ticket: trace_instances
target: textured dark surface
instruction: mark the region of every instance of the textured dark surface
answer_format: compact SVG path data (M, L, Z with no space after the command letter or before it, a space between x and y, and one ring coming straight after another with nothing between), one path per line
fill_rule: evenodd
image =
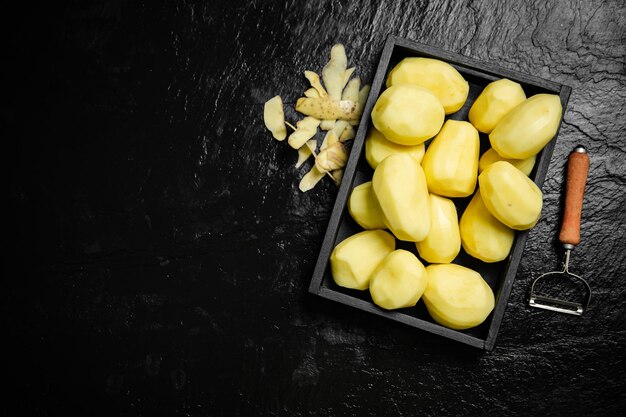
M10 165L9 254L3 275L2 308L5 377L10 385L1 406L2 415L279 415L283 416L392 415L528 415L616 415L625 411L626 275L625 204L625 11L622 1L580 1L554 2L306 2L80 2L12 14L21 24L7 39L7 92L5 158ZM294 170L295 151L271 138L262 125L262 102L279 93L290 103L307 87L301 71L321 68L333 43L342 41L364 80L371 80L386 35L394 34L572 86L573 93L545 183L543 219L530 233L495 351L487 353L308 295L306 291L337 189L328 180L306 195L296 189L301 171ZM582 224L582 242L573 254L572 270L589 279L595 294L588 314L581 318L528 309L523 299L533 276L559 267L558 231L566 154L579 142L589 147L591 164Z

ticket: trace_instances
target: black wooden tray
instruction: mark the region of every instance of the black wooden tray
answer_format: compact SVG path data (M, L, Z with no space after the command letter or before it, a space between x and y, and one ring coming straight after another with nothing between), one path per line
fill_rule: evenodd
M381 309L372 302L369 292L342 288L335 284L330 273L329 258L334 246L346 238L363 230L353 220L347 211L347 201L353 188L362 183L371 180L373 172L364 158L364 143L367 130L371 124L370 113L378 97L384 90L387 73L403 58L413 56L431 57L445 61L455 67L470 84L469 97L462 109L445 119L466 120L471 105L488 83L501 78L507 78L520 83L528 97L540 93L558 94L561 99L564 115L571 90L570 87L499 67L391 35L386 41L358 130L351 151L309 288L308 292L436 334L476 347L489 350L493 349L519 263L522 255L528 231L517 232L510 255L505 261L490 264L482 262L466 254L463 249L453 262L469 267L479 272L495 292L495 309L479 327L461 331L449 329L433 322L421 300L415 307L392 311ZM545 177L559 132L539 154L530 178L541 188ZM419 257L414 244L396 240L397 247L411 251ZM453 199L460 216L470 198ZM487 135L480 133L481 154L490 147Z

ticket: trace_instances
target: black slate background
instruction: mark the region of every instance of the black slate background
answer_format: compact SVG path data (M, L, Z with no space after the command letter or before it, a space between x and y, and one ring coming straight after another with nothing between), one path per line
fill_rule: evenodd
M8 251L2 281L3 374L8 384L0 410L7 415L374 416L453 415L617 415L626 411L625 354L626 330L625 183L626 11L622 1L493 1L405 2L135 1L110 0L27 6L3 19L20 23L7 37L5 68L12 72L5 80L4 153L9 175ZM494 352L484 352L310 296L306 291L337 190L328 180L306 195L296 189L303 170L294 170L295 152L272 139L261 123L263 103L277 93L292 104L306 86L303 69L321 70L333 43L342 42L362 78L371 81L386 35L393 34L572 86L573 91L545 184L543 218L530 234ZM590 310L582 319L527 308L524 299L533 276L560 267L560 251L555 241L561 211L564 167L567 154L578 142L590 149L591 165L582 224L582 244L574 251L571 270L587 277L594 291Z

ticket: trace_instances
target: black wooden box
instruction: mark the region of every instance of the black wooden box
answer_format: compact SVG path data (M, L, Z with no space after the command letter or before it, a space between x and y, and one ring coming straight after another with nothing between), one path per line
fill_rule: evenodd
M404 57L419 56L441 59L454 66L470 84L469 97L462 109L446 118L466 120L471 105L488 83L501 78L507 78L520 83L528 97L540 93L560 94L564 115L571 90L569 87L532 76L501 68L457 54L444 51L391 35L386 41L372 85L371 92L366 104L327 229L309 288L311 293L433 333L476 347L489 350L493 349L527 237L527 231L517 232L511 253L505 261L491 264L485 263L469 256L462 249L454 262L478 271L493 289L496 299L495 309L479 327L461 331L449 329L433 322L421 300L415 307L393 311L388 311L378 307L372 301L368 291L348 290L335 284L330 274L329 257L334 247L347 237L363 230L353 220L347 211L347 201L353 188L361 183L371 180L373 171L364 158L364 144L367 131L371 124L370 115L377 98L384 91L387 74ZM543 183L559 132L540 153L530 177L541 188ZM407 249L417 255L414 244L397 240L397 248ZM471 198L453 200L460 215ZM487 135L480 133L481 154L490 147Z

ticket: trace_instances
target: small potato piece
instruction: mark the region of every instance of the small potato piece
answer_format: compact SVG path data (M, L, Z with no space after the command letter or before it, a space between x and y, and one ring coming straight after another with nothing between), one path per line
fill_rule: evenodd
M452 329L462 330L474 327L482 323L488 316L495 306L495 298L492 290L479 273L468 268L454 264L434 264L426 267L428 282L422 298L431 317L439 324Z
M411 252L404 250L396 250L387 255L371 277L369 289L374 303L383 308L388 310L411 307L415 305L422 295L427 284L427 275L426 270L421 262Z
M529 229L535 225L539 219L542 207L542 192L533 181L512 165L505 161L499 161L487 167L479 176L478 180L483 202L491 214L502 223L515 230L524 230Z
M514 231L500 222L490 214L486 207L478 190L461 216L460 225L460 232L462 245L465 251L470 255L484 262L490 263L502 261L508 256L512 247L515 235Z
M501 119L510 111L519 104L526 100L526 96L520 84L504 78L490 83L483 90L475 101L470 109L468 118L477 130L484 133L490 133Z
M413 146L424 142L437 134L443 124L445 115L443 107L435 95L425 88L409 84L392 85L382 93L375 104L371 115L374 126L380 132L389 140L397 144Z
M415 158L418 163L421 163L425 152L425 145L422 143L418 145L411 146L399 145L386 139L380 132L373 127L370 127L365 143L365 156L370 166L375 169L387 156L400 153L405 153Z
M384 229L386 228L380 208L372 190L372 182L370 181L359 185L353 189L348 201L348 209L351 216L359 225L365 229Z
M285 139L287 134L284 117L284 113L282 100L280 96L275 96L266 102L264 106L264 122L266 127L272 134L275 139L281 141Z
M425 88L431 91L437 97L444 107L446 115L457 111L462 107L466 100L469 92L469 84L454 67L447 63L436 59L416 57L410 57L402 60L390 73L387 79L387 87L400 84L414 84Z
M335 247L330 257L331 272L334 280L338 285L347 288L363 290L367 289L369 285L371 275L387 255L395 249L395 240L392 235L382 230L372 230L358 233L344 240Z
M509 159L525 159L537 154L555 135L560 124L562 113L561 101L558 95L550 94L538 94L529 98L507 113L497 124L489 136L491 146L501 157Z
M475 189L478 169L479 153L480 142L478 132L470 123L464 121L448 120L427 149L422 164L425 173L429 191L432 193L447 197L465 197L471 195Z
M424 240L430 231L430 208L428 191L424 174L422 169L415 159L406 154L394 154L383 160L377 167L374 173L372 183L372 189L381 209L386 226L391 230L398 239L415 242Z
M498 161L506 161L510 163L521 171L528 176L531 173L536 161L536 155L534 155L529 158L520 160L512 159L506 159L502 157L492 148L491 148L482 155L480 159L478 168L480 173L486 169L490 165Z
M431 226L430 231L426 239L416 243L416 247L421 258L430 263L449 263L458 255L461 245L461 240L459 228L457 211L453 201L430 193L430 202Z

